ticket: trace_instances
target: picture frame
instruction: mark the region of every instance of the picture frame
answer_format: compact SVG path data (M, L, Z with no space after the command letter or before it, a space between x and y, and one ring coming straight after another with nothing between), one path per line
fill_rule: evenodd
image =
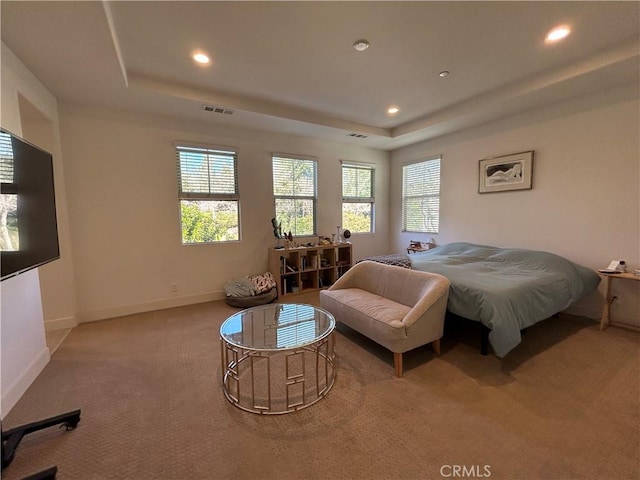
M487 158L479 161L479 182L478 193L482 194L486 193L501 192L519 190L528 190L532 189L532 183L534 150L522 152L501 156Z

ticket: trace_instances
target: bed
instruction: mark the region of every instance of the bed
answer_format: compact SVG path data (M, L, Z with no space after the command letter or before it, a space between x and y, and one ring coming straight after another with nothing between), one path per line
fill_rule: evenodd
M449 312L464 318L480 322L486 327L487 338L496 356L503 357L521 342L521 331L564 310L579 299L591 293L597 288L600 278L596 272L557 255L547 252L523 249L501 248L461 242L456 242L437 247L426 251L405 256L412 269L438 273L448 278L451 283L447 308ZM401 255L393 255L387 260L386 256L366 258L378 262L399 264Z

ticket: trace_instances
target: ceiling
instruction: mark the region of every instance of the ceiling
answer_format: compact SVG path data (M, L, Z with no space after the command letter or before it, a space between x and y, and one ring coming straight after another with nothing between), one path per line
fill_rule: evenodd
M390 150L573 97L640 82L640 2L323 2L107 1L39 1L1 1L1 39L61 102L155 113L206 122L296 134ZM573 33L563 41L550 45L543 40L548 31L559 24L569 25ZM190 57L195 50L207 51L213 62L207 66L196 65ZM205 112L202 105L212 105L234 110L232 115ZM370 48L360 53L351 46L361 37L370 41ZM394 117L386 113L391 104L401 109ZM438 75L444 70L451 72L446 78ZM350 132L367 138L351 138Z

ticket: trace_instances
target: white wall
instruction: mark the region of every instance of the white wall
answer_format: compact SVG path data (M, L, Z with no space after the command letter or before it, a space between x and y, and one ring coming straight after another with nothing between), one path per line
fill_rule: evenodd
M640 157L639 136L640 126L637 84L511 118L499 122L398 150L392 153L391 212L401 212L402 163L442 153L441 174L441 222L439 235L434 236L438 244L461 241L500 246L539 249L559 254L593 269L605 267L611 259L624 259L633 268L640 268ZM535 150L533 190L478 195L478 163L482 158L524 151ZM640 326L639 282L616 282L616 300L612 312L613 320ZM580 302L573 311L595 318L601 314L603 289L601 284L600 292ZM393 250L402 252L410 239L419 239L422 235L401 233L400 215L392 215Z
M56 100L7 47L1 44L1 112L0 123L2 127L38 145L37 139L28 137L29 132L36 135L36 130L43 131L33 123L34 114L47 121L48 136L52 143L45 148L54 154L54 173L56 177L56 197L59 220L59 230L62 258L41 269L34 270L6 280L0 284L1 309L0 326L0 376L1 398L0 417L4 418L9 411L48 362L50 354L45 342L43 306L41 291L54 284L58 285L59 296L49 297L47 306L53 314L75 319L75 296L73 290L73 269L70 252L68 224L64 222L66 211L66 202L59 144L57 105ZM46 267L52 274L48 280L39 274Z
M53 162L56 200L56 209L60 254L60 259L44 265L39 268L39 276L45 325L45 330L53 330L77 326L75 297L74 266L69 230L65 183L58 126L20 93L19 102L23 138L43 149L53 154Z
M267 249L275 245L270 220L274 215L271 179L271 152L298 154L318 157L318 233L330 236L341 222L341 160L373 162L376 166L376 233L372 235L353 235L354 258L388 252L389 156L386 152L307 138L230 128L212 123L186 122L169 118L84 108L65 104L61 109L61 131L64 148L70 219L75 257L79 316L84 322L142 311L222 298L224 283L242 276L262 273L268 269ZM241 243L181 246L174 141L184 141L237 148L241 207ZM177 283L178 293L171 292L171 283Z

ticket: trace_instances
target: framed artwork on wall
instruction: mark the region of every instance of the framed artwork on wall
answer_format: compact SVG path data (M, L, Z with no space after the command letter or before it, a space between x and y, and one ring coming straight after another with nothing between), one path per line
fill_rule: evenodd
M518 190L527 190L532 188L533 150L523 152L480 160L479 165L479 193L485 193L500 192Z

